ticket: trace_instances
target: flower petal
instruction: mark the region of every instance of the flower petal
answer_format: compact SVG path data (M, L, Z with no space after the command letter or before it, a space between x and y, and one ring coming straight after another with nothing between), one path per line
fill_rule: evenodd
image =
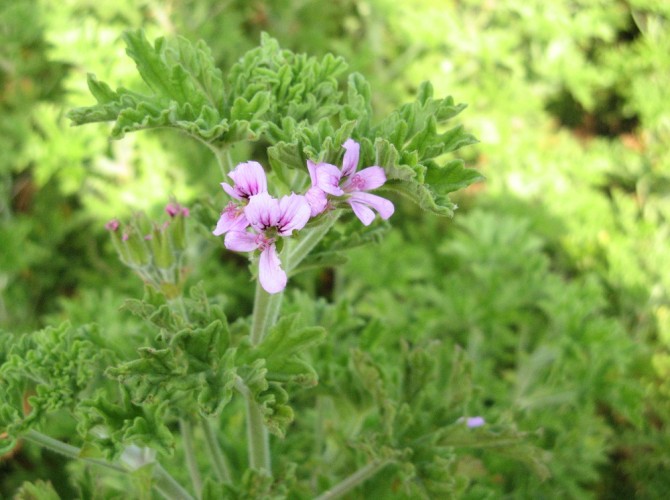
M325 211L328 203L326 193L318 187L312 186L305 194L305 198L310 206L311 212L311 217L314 217Z
M221 185L225 192L230 196L238 200L242 200L242 198L235 189L235 188L227 183L223 182Z
M253 233L245 231L230 231L225 235L224 245L228 250L242 252L249 252L255 250L258 246L257 239L257 235Z
M366 224L365 220L360 216L357 210L363 213L366 212L359 207L362 205L369 206L378 212L382 219L387 220L394 212L394 206L392 202L379 196L368 193L360 192L353 192L348 201L354 210L354 212L364 224L368 225L371 221ZM357 207L354 205L360 205Z
M359 143L349 138L343 145L345 152L343 160L343 165L341 173L343 177L347 177L352 175L356 171L359 159L360 147Z
M266 228L276 226L281 213L278 200L272 197L267 192L263 192L250 197L248 205L244 209L245 215L251 226L259 232L263 232Z
M273 244L263 250L260 256L259 263L259 280L264 290L271 294L277 293L281 291L285 288L287 281L287 276L281 267L281 262L277 254L275 245Z
M315 166L316 185L315 185L325 192L335 196L342 196L344 193L339 186L342 176L337 166L326 163L320 163Z
M317 185L316 164L311 161L312 160L307 160L307 166L309 173L312 186L316 186Z
M277 222L278 233L283 236L290 235L293 230L300 230L306 225L311 215L311 208L307 200L304 196L292 193L291 195L282 197L279 202L280 215Z
M364 191L375 189L383 185L386 181L386 176L383 168L376 166L370 166L356 173L345 181L342 187L345 192Z
M480 416L477 416L473 417L469 417L465 420L467 428L475 428L479 427L484 426L486 422L484 418Z
M245 199L263 192L267 192L267 180L265 172L263 168L258 162L252 161L238 164L235 169L227 175L232 178L235 183L234 189L236 196L230 195L239 199ZM224 185L224 190L228 191Z
M213 232L214 235L218 236L231 231L243 231L249 224L241 208L233 203L231 202L224 210L221 215Z
M369 207L362 203L359 203L355 201L350 199L348 201L354 213L365 226L367 226L371 224L375 217L374 213Z

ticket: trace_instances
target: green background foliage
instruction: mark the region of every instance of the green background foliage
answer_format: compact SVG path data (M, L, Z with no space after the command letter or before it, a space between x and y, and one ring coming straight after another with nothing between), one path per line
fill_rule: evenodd
M186 407L214 416L231 433L223 446L240 481L231 487L209 482L202 496L240 498L255 494L311 498L370 461L393 459L393 464L352 493L351 498L539 498L659 498L670 489L670 405L670 254L667 243L670 230L670 10L663 1L419 0L260 1L156 0L109 2L25 0L0 5L0 376L10 389L1 396L0 421L12 433L31 426L79 446L92 456L118 457L125 442L152 445L177 478L188 483L174 415ZM346 218L292 280L282 309L288 316L257 351L244 344L253 296L246 260L228 252L209 232L224 201L219 185L223 178L213 151L225 143L235 162L253 158L271 167L288 191L293 167L311 156L338 162L341 142L352 133L362 141L362 163L386 166L396 212L389 222L364 231ZM143 296L142 282L118 261L103 225L113 216L127 221L139 209L155 218L172 197L193 208L189 232L188 321L157 296ZM99 477L81 462L66 462L33 445L2 442L0 496L11 498L121 498L130 488L147 496L146 475ZM244 423L228 377L238 375L247 383L272 426L274 452L281 484L245 471ZM165 60L138 72L130 56L152 53L157 37L164 37ZM485 427L467 430L460 417L484 415ZM77 122L116 121L73 128L65 113L76 108L70 116ZM177 390L160 393L161 382L179 379ZM308 66L311 78L285 69ZM295 105L294 96L316 96L314 101ZM374 111L374 121L360 120L364 109ZM487 179L446 199L482 176ZM361 247L342 254L332 252L356 244Z

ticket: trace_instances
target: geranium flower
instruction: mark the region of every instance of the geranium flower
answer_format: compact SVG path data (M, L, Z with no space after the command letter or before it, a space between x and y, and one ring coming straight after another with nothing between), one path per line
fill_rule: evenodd
M386 181L385 171L380 166L371 166L357 172L359 159L360 145L352 139L348 139L343 145L345 152L342 169L330 164L324 163L315 164L308 160L307 164L310 175L312 186L306 193L306 198L310 206L312 216L318 215L328 208L328 195L336 197L345 197L346 202L350 205L354 213L365 226L371 224L375 216L373 209L378 212L381 218L387 220L394 212L394 205L389 200L366 192L382 186Z
M226 205L212 234L219 236L233 230L243 230L249 225L244 215L244 206L251 197L260 193L267 192L267 180L265 172L262 166L256 162L252 161L238 164L235 169L227 175L233 179L234 183L232 186L225 182L221 184L225 192L238 202L231 201Z
M250 228L232 229L227 232L224 242L227 249L240 252L261 251L259 262L259 280L263 289L272 294L280 292L285 288L287 281L287 276L281 265L275 243L279 236L283 237L290 236L294 230L299 230L304 227L310 218L310 206L304 196L293 194L277 199L272 197L266 192L262 192L249 198L249 203L243 208L244 216Z

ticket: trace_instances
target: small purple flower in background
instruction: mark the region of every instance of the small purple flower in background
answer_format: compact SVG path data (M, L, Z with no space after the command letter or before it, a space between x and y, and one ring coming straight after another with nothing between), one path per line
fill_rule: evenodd
M466 426L469 428L475 428L480 427L485 425L485 420L483 417L479 416L474 416L476 417L467 417L465 420Z
M105 224L105 229L111 232L113 232L117 231L120 226L120 223L118 219L112 219Z
M224 191L238 202L229 202L222 213L213 234L218 236L226 233L230 231L242 231L249 225L244 215L244 203L248 202L251 197L261 193L267 192L267 180L265 172L262 166L258 162L252 161L238 164L235 169L228 174L234 181L233 187L227 183L221 183Z
M290 236L294 230L300 230L307 224L311 213L309 204L304 196L293 194L277 199L273 198L266 192L262 192L249 198L249 202L243 210L245 219L252 230L248 231L246 226L239 229L232 229L227 232L224 242L226 248L233 251L246 252L261 250L259 261L259 280L263 288L270 294L278 293L285 288L287 281L287 275L281 267L281 263L277 253L275 243L278 236Z
M386 181L385 171L380 166L371 166L357 172L360 150L360 144L349 138L343 145L345 152L341 171L334 165L323 163L315 164L309 160L307 164L313 186L307 191L306 198L310 205L312 216L322 213L327 207L327 195L331 195L336 197L345 196L354 213L365 226L371 224L375 216L373 209L386 221L394 212L394 206L389 200L366 192L382 186Z
M189 208L182 206L175 202L171 202L165 207L165 211L172 219L178 215L182 215L187 218L190 214Z

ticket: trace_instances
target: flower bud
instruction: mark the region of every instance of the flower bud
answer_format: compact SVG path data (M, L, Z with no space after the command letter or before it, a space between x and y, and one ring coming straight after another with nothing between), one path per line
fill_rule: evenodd
M129 252L129 264L138 267L142 267L151 263L151 255L143 237L135 230L130 230L132 231L126 234L127 238L125 242Z
M166 230L155 225L151 234L150 245L155 265L159 268L164 269L170 269L174 265L175 257L171 246L169 237Z

